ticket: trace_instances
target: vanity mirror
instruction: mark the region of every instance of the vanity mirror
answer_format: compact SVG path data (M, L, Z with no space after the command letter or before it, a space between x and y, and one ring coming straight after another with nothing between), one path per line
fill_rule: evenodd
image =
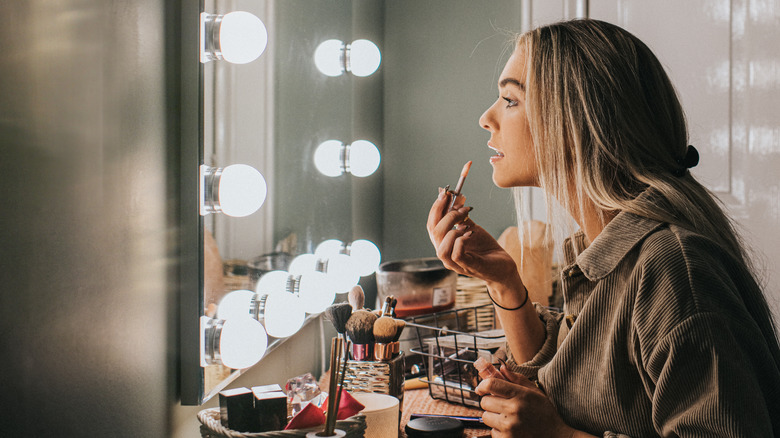
M495 56L506 41L496 28L519 28L519 5L509 0L491 6L491 12L468 1L401 2L337 0L212 0L202 3L197 14L208 13L204 30L232 11L245 11L262 20L268 36L267 48L257 59L239 65L211 55L197 61L198 79L189 88L198 92L198 114L188 116L197 123L198 163L183 157L182 175L193 178L203 201L183 200L183 211L201 210L192 235L199 235L197 245L188 240L184 249L197 247L198 260L182 260L199 266L197 281L183 269L182 287L200 291L197 303L182 303L182 404L200 404L217 394L258 357L276 347L335 300L345 299L348 288L358 280L366 291L366 305L373 306L376 287L372 269L385 257L383 246L396 246L395 257L430 256L424 225L414 226L410 219L386 221L399 213L384 211L393 198L417 191L408 176L416 173L435 180L423 184L435 196L436 185L445 185L461 166L463 154L444 155L427 145L463 142L463 147L486 142L475 120L493 97ZM262 179L267 190L265 200L257 210L230 216L221 189L235 170L244 170L256 189ZM483 99L459 104L442 93L451 77L466 78L467 88L450 90L452 97L473 91ZM370 262L370 267L338 277L346 282L338 287L329 280L350 258ZM403 119L406 105L410 115L425 120L426 130L409 137L413 130L397 129L394 122ZM508 194L484 193L504 218L512 218ZM414 245L399 246L384 237L398 225ZM408 157L397 154L388 162L387 139L411 151ZM409 205L416 221L423 225L428 197L419 205ZM427 36L426 17L434 13L439 17L430 28L440 34L434 40ZM414 75L435 76L441 71L442 83L415 82ZM453 60L443 48L445 43L465 46ZM227 336L254 332L253 336L238 336L235 352L226 347ZM392 92L386 86L385 69L396 71ZM391 38L397 56L388 63L386 38ZM420 45L421 54L408 43L411 38L427 38ZM392 180L386 180L387 165L396 169ZM404 93L400 102L388 105L395 93ZM469 69L479 72L480 79L471 83ZM328 283L328 291L312 290L314 286ZM487 173L487 160L474 170ZM284 309L280 319L272 309ZM194 188L190 179L182 189Z

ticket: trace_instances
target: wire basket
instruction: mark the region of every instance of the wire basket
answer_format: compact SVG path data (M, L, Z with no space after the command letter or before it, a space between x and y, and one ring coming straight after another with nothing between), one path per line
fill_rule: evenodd
M407 318L406 326L415 329L417 343L408 350L412 353L418 354L421 359L420 364L432 398L466 406L479 407L479 397L474 390L480 380L477 370L473 366L473 362L480 356L493 363L506 358L506 343L503 330L497 327L497 322L492 304L485 304L476 306L449 310L433 314Z

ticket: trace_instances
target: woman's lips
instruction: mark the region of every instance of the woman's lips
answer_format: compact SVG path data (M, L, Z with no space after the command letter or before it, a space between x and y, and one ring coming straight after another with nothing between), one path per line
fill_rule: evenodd
M496 154L490 157L490 163L494 163L504 157L504 154L490 143L488 143L488 147L493 150Z

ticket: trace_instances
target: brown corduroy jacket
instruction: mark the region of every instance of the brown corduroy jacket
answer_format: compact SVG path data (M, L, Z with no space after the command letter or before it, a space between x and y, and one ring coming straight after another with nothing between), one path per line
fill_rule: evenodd
M614 218L589 246L581 231L566 241L564 248L565 263L560 282L565 302L562 314L537 306L537 310L547 329L544 346L531 361L519 365L509 362L518 371L537 379L568 425L600 436L663 437L763 437L780 436L780 350L775 340L765 334L771 332L771 322L755 316L749 309L756 307L760 291L747 272L715 243L685 229L623 212Z

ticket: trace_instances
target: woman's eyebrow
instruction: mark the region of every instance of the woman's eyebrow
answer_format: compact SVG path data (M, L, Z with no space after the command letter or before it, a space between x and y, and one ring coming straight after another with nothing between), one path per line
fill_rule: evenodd
M503 78L499 83L499 87L503 88L504 87L508 84L513 84L518 87L522 91L524 91L524 84L517 80L518 79L510 78Z

